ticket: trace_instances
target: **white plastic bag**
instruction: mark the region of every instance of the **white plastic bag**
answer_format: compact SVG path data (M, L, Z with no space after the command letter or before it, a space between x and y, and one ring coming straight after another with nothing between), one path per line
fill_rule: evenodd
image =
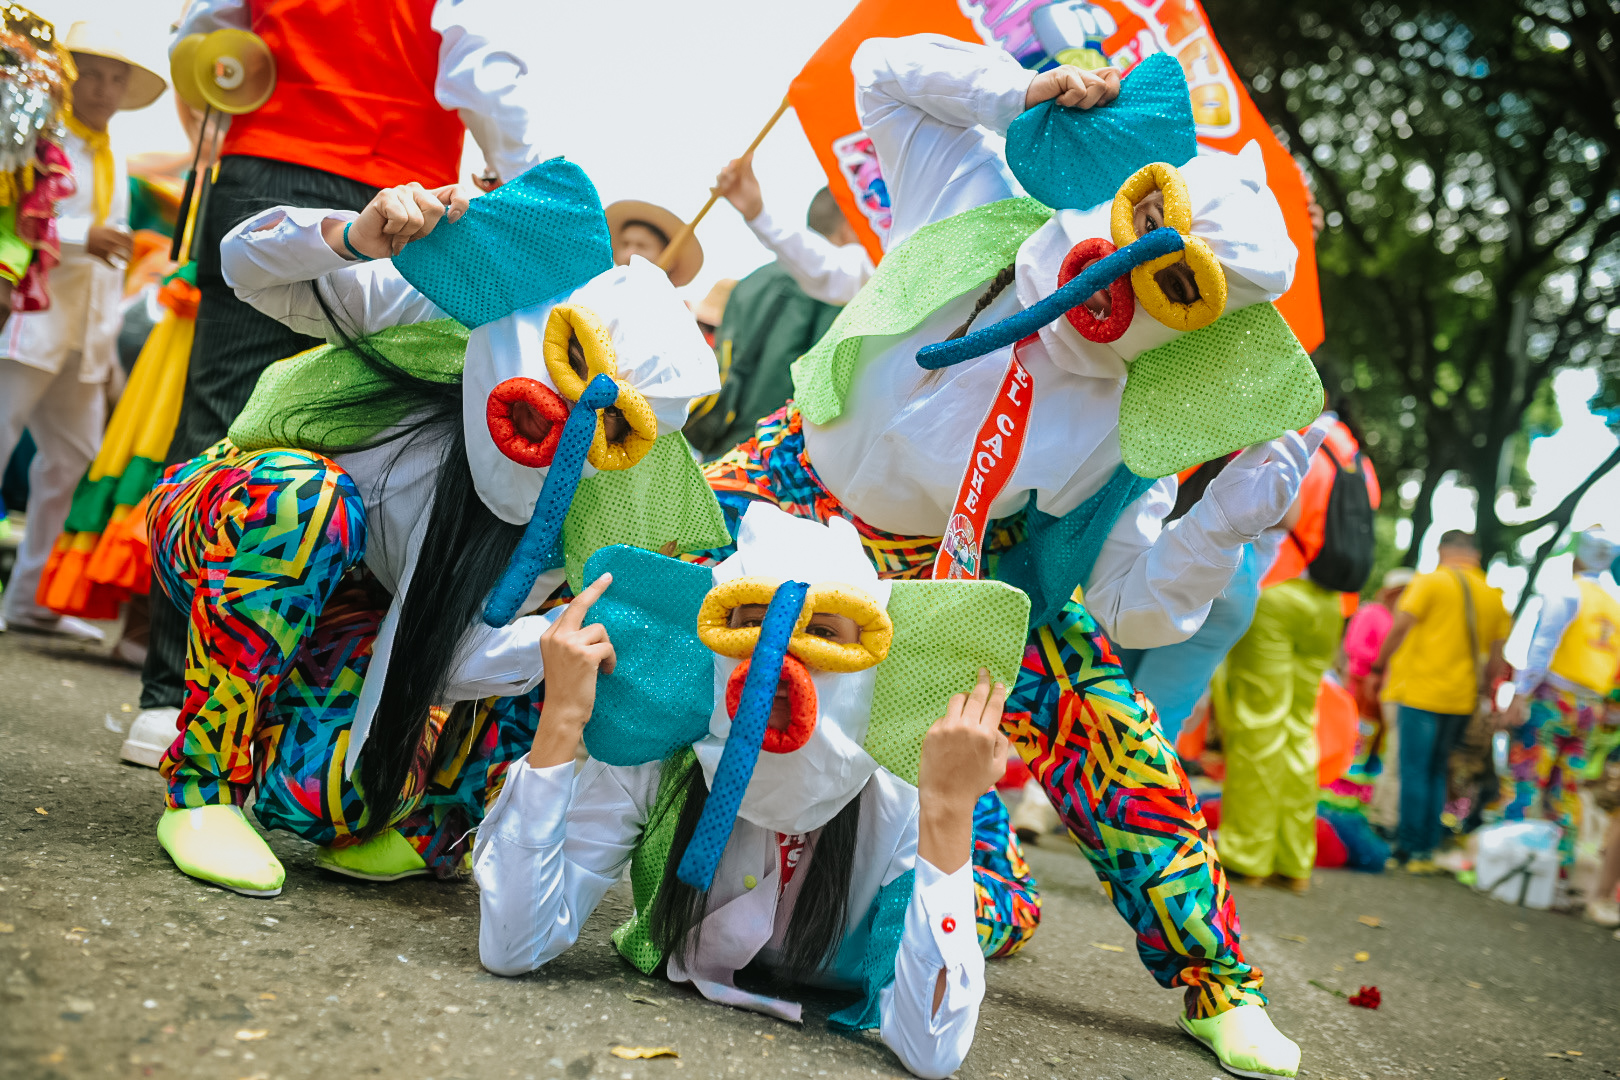
M1559 842L1562 830L1558 825L1544 821L1503 821L1477 830L1476 889L1505 903L1540 909L1550 908L1554 902L1559 876Z

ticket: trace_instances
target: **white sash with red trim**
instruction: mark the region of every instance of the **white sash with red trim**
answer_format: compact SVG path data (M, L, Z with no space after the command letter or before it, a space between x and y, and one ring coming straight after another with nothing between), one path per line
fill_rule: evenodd
M991 506L1009 482L1019 462L1027 435L1033 392L1032 378L1019 357L1025 346L1035 338L1033 334L1015 345L1005 376L978 431L932 571L933 579L976 579L981 576L984 540Z

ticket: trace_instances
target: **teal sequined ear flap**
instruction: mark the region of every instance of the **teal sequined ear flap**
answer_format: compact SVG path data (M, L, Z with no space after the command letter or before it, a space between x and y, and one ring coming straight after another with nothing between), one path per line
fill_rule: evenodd
M588 583L606 572L613 573L613 584L591 608L586 621L604 625L616 651L615 671L599 676L595 709L583 733L589 755L609 765L632 766L663 760L676 750L705 738L714 704L714 658L696 635L698 612L712 584L712 570L629 546L615 545L596 552L585 564L584 577Z
M894 581L887 610L894 624L893 643L885 660L877 666L872 713L864 748L882 767L915 785L922 742L930 727L943 716L951 695L972 690L981 669L989 669L992 679L1013 688L1022 659L1030 610L1030 599L1021 591L997 580L951 581Z
M1166 52L1145 57L1123 80L1115 102L1083 110L1047 101L1023 112L1008 128L1005 154L1010 168L1028 194L1055 209L1088 209L1114 197L1120 186L1142 166L1159 160L1179 167L1197 155L1197 143L1188 87L1180 62Z

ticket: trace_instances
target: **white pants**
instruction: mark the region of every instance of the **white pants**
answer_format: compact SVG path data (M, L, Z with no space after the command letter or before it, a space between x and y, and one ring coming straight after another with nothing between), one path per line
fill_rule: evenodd
M53 374L10 359L0 358L0 468L8 461L24 429L30 431L38 449L29 471L30 494L26 513L27 520L10 581L3 598L3 614L8 618L54 619L56 614L36 604L34 596L54 542L65 524L74 490L100 447L107 414L104 384L79 381L81 353L69 352L59 372Z

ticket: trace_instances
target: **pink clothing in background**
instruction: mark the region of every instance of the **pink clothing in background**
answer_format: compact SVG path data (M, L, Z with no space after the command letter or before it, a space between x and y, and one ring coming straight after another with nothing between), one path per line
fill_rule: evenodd
M1357 679L1368 676L1393 622L1393 613L1380 603L1368 602L1361 605L1349 621L1344 634L1342 647L1346 656L1349 674Z

